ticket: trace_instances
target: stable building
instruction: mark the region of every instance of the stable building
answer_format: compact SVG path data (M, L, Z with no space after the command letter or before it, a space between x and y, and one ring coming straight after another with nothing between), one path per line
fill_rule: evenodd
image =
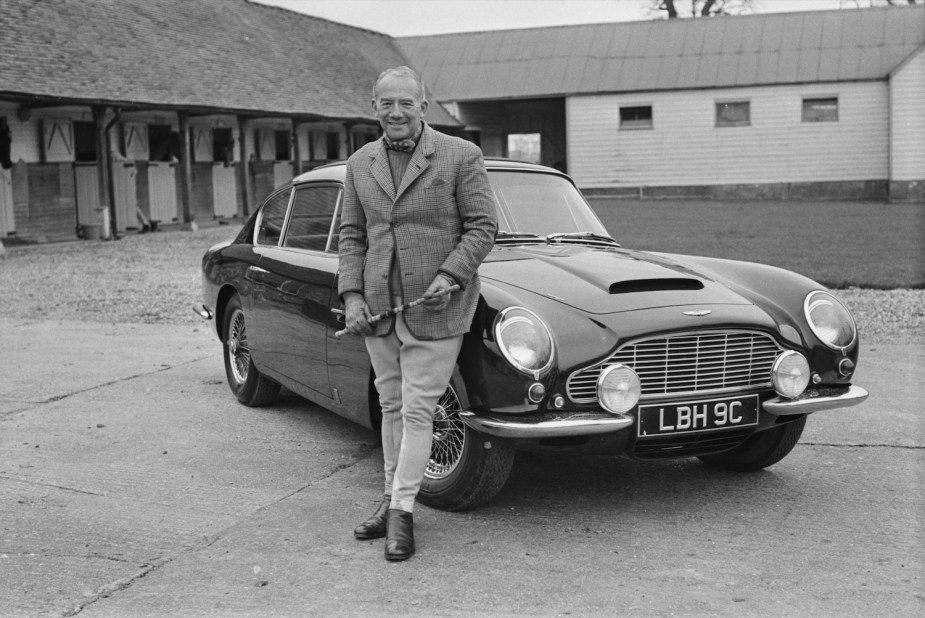
M0 217L0 239L54 240L175 223L185 224L243 217L276 187L302 171L329 161L342 159L382 133L370 110L371 86L382 69L409 63L392 38L378 33L243 0L64 0L32 2L0 0ZM438 103L427 110L430 123L450 133L461 127Z
M647 197L819 198L925 200L925 5L914 6L552 27L398 38L402 51L440 94L440 101L477 136L485 155L515 156L566 169L585 192Z

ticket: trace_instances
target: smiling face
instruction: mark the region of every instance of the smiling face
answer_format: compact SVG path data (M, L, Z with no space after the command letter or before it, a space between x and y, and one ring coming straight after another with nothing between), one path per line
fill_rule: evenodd
M394 141L410 138L416 134L420 126L428 105L422 94L423 89L420 83L410 76L398 74L387 74L378 83L375 90L375 97L372 102L373 109L386 135Z

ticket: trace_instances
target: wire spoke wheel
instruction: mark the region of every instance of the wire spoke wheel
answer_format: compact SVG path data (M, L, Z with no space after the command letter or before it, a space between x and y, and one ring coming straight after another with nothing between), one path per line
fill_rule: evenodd
M444 478L452 473L460 463L466 444L467 436L464 425L460 419L459 414L461 410L460 402L453 388L449 387L438 403L435 413L431 456L425 471L426 478L439 479Z
M248 346L245 320L243 311L236 309L230 318L227 344L231 362L230 367L235 380L243 385L247 380L251 358Z

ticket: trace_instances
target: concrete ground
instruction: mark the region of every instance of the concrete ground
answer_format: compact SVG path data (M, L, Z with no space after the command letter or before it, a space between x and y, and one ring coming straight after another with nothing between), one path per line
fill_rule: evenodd
M510 482L493 503L470 513L447 513L420 507L415 513L418 554L405 563L385 563L381 541L355 541L351 529L374 509L380 492L381 454L372 433L291 395L268 409L238 406L225 385L220 346L206 327L0 320L0 616L105 616L504 615L915 616L925 612L925 423L920 382L925 356L922 346L864 344L857 381L872 393L864 405L812 416L800 444L784 461L761 473L741 474L713 470L693 460L648 463L591 456L519 454Z

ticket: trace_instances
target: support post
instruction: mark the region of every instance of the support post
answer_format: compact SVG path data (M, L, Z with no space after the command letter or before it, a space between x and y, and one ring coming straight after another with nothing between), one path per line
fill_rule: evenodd
M298 130L301 124L297 118L292 118L291 123L291 133L293 146L292 150L293 156L293 178L294 178L302 173L302 160L299 136Z
M189 113L180 111L178 115L180 151L179 156L180 195L181 205L181 221L184 226L195 230L191 207L191 150L189 126Z
M251 160L251 152L249 147L248 132L250 124L246 116L240 115L237 118L238 122L239 142L239 156L241 164L240 181L242 196L243 214L245 218L251 214L251 203L253 199Z

